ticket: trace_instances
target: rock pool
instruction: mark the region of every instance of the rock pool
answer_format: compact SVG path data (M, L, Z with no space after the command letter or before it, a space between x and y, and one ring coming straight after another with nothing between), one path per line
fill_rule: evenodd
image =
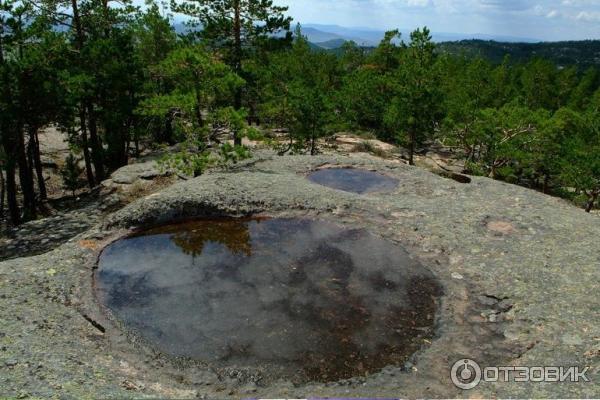
M378 192L383 193L388 193L394 191L398 185L398 180L375 172L361 169L349 168L327 168L315 171L308 175L309 180L320 185L329 187L334 189L361 194L365 194Z
M176 357L187 357L218 367L254 367L266 370L272 378L282 377L298 382L316 381L325 382L366 375L389 365L403 365L433 334L437 300L441 291L432 274L409 256L403 248L360 229L349 229L323 221L303 219L217 219L193 221L154 228L117 241L107 247L101 255L95 278L98 297L115 317L162 352Z

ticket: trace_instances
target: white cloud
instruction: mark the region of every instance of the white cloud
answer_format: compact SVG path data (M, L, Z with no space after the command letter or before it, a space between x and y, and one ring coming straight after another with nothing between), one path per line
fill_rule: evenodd
M430 5L431 4L430 0L407 0L407 4L410 6L422 7L426 7Z
M577 20L589 22L600 22L600 11L582 11L577 14L576 19Z
M599 6L600 4L600 0L563 0L561 3L562 5L567 6L579 7L588 6Z

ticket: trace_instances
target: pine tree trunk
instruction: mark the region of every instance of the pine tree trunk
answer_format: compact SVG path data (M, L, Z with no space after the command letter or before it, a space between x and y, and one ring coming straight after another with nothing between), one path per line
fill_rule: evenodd
M592 209L593 210L595 203L600 195L600 189L599 191L595 191L590 194L589 197L588 202L586 206L586 212L591 213Z
M96 182L101 182L104 178L104 173L102 157L102 148L97 133L97 129L93 107L88 98L81 101L80 117L81 131L88 183L92 189ZM73 16L73 26L75 30L76 41L75 45L78 52L79 63L83 64L81 57L81 52L85 43L85 36L78 7L77 0L71 0L71 4ZM90 157L87 135L88 127L89 129L90 139L92 152ZM95 177L91 170L91 164L93 161L95 172ZM89 116L88 122L86 120L86 111Z
M87 108L88 112L88 124L90 136L90 142L92 151L91 156L94 167L96 180L98 183L104 180L103 150L98 134L96 117L95 112L93 105L88 104Z
M129 158L130 135L132 123L131 118L128 118L127 122L123 130L122 135L122 151L121 156L120 163L117 168L119 168L128 164Z
M121 165L126 165L128 164L129 156L129 152L131 144L131 138L128 136L126 136L125 144L124 149L124 155L123 164ZM127 128L127 131L129 131L129 128Z
M15 177L16 170L15 169L15 163L13 158L10 156L6 164L6 195L10 218L13 225L21 225L21 219L20 211L17 199L17 187Z
M23 219L27 221L34 219L36 215L36 204L32 170L30 168L25 151L24 134L22 125L17 128L17 146L14 150L16 153L19 172L19 178L21 189L23 196L23 206L24 210Z
M12 129L0 118L0 136L6 156L6 197L11 221L13 225L19 225L21 222L20 211L17 199L17 188L15 178L15 162L13 153L15 146ZM2 95L6 100L10 104L12 95L10 87L7 83L6 76L3 74L0 88L2 88ZM4 25L0 23L0 65L4 65L4 54L3 41Z
M71 4L73 16L73 25L75 29L76 39L76 46L79 51L81 51L83 47L84 41L84 36L77 0L71 0Z
M549 188L550 176L547 175L549 174L544 174L543 187L543 192L544 194L548 194L549 192Z
M108 2L108 0L103 0L102 2L104 18L105 19L104 24L104 34L105 38L109 38L110 36L110 30L111 26L110 21L110 12Z
M91 158L89 150L89 146L87 132L86 116L83 108L81 107L80 112L81 138L85 164L86 174L89 187L92 189L95 187L95 179L92 168Z
M234 33L234 72L239 75L241 71L242 57L242 52L241 29L242 31L241 22L241 0L234 0L233 4L234 10L234 27L233 25ZM239 98L236 94L236 109L239 109L241 106L241 95Z
M173 110L169 110L169 111L165 117L165 120L164 133L162 134L163 138L163 142L164 141L170 145L174 145L175 143L174 136L173 123L175 116L174 117L174 112Z
M29 148L28 150L30 158L30 163L32 163L35 170L37 181L40 199L45 201L47 198L47 190L44 179L43 174L43 167L41 162L41 158L39 144L38 129L34 127L30 127L29 134Z
M200 92L200 88L196 86L195 90L195 94L196 102L195 110L197 122L199 127L202 128L204 127L204 121L202 115L201 102L202 104Z
M1 166L0 167L0 217L4 217L5 199L5 186L4 173Z
M414 161L415 145L415 134L411 131L409 134L409 165L413 166L415 165Z
M240 0L234 0L234 72L241 76L242 68L242 52L241 29L242 31L241 22L241 7ZM237 87L235 95L235 100L234 105L236 110L240 110L242 106L242 87ZM234 137L234 145L238 146L242 146L242 139L240 135L236 134Z

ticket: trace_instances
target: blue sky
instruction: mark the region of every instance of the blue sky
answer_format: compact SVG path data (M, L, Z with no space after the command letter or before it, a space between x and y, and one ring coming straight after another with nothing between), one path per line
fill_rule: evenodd
M379 29L399 28L405 30L425 25L435 32L501 35L523 37L550 41L574 39L600 39L600 0L361 0L274 0L278 4L289 6L289 13L297 22L306 23L333 24L350 27L365 27Z

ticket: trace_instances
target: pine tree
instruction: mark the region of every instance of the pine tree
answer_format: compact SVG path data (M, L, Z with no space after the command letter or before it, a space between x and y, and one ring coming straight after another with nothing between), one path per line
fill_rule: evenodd
M161 74L155 73L157 65L165 59L177 46L177 35L173 27L170 15L163 15L157 2L147 2L148 7L145 11L139 14L137 19L134 23L135 56L141 69L141 83L138 95L140 99L166 94L171 89ZM162 115L136 115L136 122L133 133L133 138L137 156L140 150L140 138L149 137L160 143L176 144L173 134L173 110L168 110Z
M407 145L409 150L409 163L414 166L414 155L417 147L432 136L440 116L441 94L438 89L438 75L435 69L435 56L434 51L435 47L428 28L418 29L411 33L411 42L402 52L401 61L394 76L394 96L384 118L388 127L397 133L399 140Z
M191 126L196 135L200 135L205 127L206 123L203 112L214 110L219 99L226 98L244 83L237 75L232 73L230 68L221 62L209 53L200 45L194 45L180 48L173 51L160 63L154 69L154 73L161 76L164 82L172 89L166 93L154 95L142 101L137 110L140 114L150 116L163 116L172 110L177 110L178 118Z
M75 191L80 188L80 176L83 171L79 166L75 157L71 152L65 160L65 164L61 170L62 179L65 187L72 192L73 196L75 195Z
M225 52L226 61L238 76L244 77L243 61L250 51L255 50L260 43L269 39L272 35L289 29L291 18L284 15L288 7L275 6L272 0L188 0L180 2L172 0L172 10L196 18L192 23L202 28L201 36L215 47ZM242 107L243 97L242 87L235 91L234 106L238 110ZM235 145L241 145L241 137L235 137Z
M39 160L39 149L37 145L37 131L46 114L45 107L37 107L49 99L38 85L45 83L44 68L46 56L39 52L43 42L44 27L40 26L41 18L34 12L31 3L17 4L0 1L0 77L2 89L0 104L0 135L7 158L7 194L11 220L15 224L35 218L37 213L37 202L35 190L34 168L38 171L38 180L41 176L40 194L45 198L45 188ZM17 168L23 201L23 212L22 219L17 201L15 174ZM26 131L30 142L26 145ZM37 86L38 92L31 90ZM4 57L8 53L11 57Z
M335 90L334 76L336 76L337 59L332 55L321 52L316 52L312 50L306 38L302 36L300 25L296 30L294 45L290 53L292 60L292 74L289 92L289 102L292 115L291 124L291 134L298 144L308 148L311 155L315 155L317 151L317 142L319 138L326 136L329 132L328 126L331 122L333 114L332 94Z

